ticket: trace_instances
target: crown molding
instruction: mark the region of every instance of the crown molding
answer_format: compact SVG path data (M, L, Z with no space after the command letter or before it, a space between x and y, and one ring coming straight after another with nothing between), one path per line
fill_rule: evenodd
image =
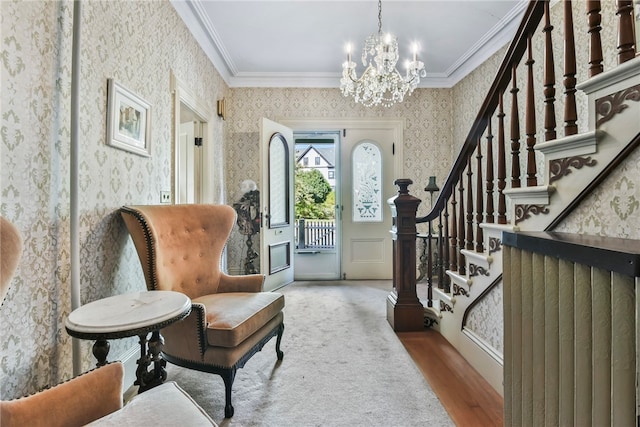
M339 88L340 72L332 73L263 73L239 72L224 47L212 24L203 11L202 0L170 0L173 7L184 22L189 23L188 28L227 85L231 88L253 87L288 88L300 87L305 88ZM524 0L516 4L514 8L483 37L444 73L427 73L418 86L420 88L451 88L507 44L513 36L528 2Z

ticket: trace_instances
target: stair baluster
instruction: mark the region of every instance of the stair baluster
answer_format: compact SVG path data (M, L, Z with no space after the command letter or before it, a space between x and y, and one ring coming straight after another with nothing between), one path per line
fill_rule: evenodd
M499 97L499 110L497 115L498 119L498 200L498 224L507 224L506 211L506 203L503 191L506 187L506 165L505 142L505 135L504 118L505 116L503 102L503 92L500 92Z
M473 250L474 246L474 242L473 217L474 219L473 210L473 202L472 179L472 174L473 176L471 161L471 155L467 159L467 186L466 193L467 199L466 203L467 207L466 224L466 244L465 248L469 250Z
M545 25L543 31L545 35L544 56L544 117L545 141L556 140L556 135L555 99L555 76L552 37L553 26L551 25L550 16L549 3L545 1L544 12ZM600 62L603 60L600 57ZM599 32L598 37L599 40Z
M428 289L432 289L433 285L433 258L432 225L432 221L428 221L428 229L426 242L427 248L427 279ZM440 283L438 283L438 287L440 287Z
M441 234L440 243L441 249L440 255L442 262L443 286L445 292L450 293L450 279L446 272L447 269L451 269L452 267L450 264L449 231L449 222L448 203L445 203L444 208L444 235ZM441 216L441 225L443 222ZM442 234L442 225L441 227L441 232Z
M484 242L483 230L481 226L483 222L483 215L484 211L483 196L484 190L483 186L482 163L483 155L482 157L481 140L479 136L478 138L476 154L476 208L476 233L475 252L484 252Z
M601 7L600 0L590 0L586 2L588 22L588 32L590 36L589 41L590 48L589 65L589 76L592 77L603 72L603 58L601 38Z
M535 100L534 85L533 66L535 62L533 59L532 38L532 34L528 35L527 42L528 58L526 62L527 70L527 91L526 96L525 119L526 144L527 156L527 187L537 186L537 170L535 152L534 148L536 143L536 133Z
M485 221L488 223L495 223L494 202L494 170L493 147L493 138L491 124L491 118L487 125L487 149L486 172L486 217ZM480 194L479 190L478 194Z
M617 0L617 14L619 18L619 22L618 26L619 30L618 37L618 64L621 64L635 57L635 43L633 23L633 0Z
M564 2L564 26L565 30L564 47L564 73L565 101L564 120L565 124L564 128L565 136L574 135L578 133L577 120L577 110L575 97L576 89L576 62L575 49L574 32L571 1Z
M452 189L451 196L451 228L450 245L449 243L450 251L450 271L458 271L458 238L457 234L458 226L456 208L457 203L456 198L456 189L454 184Z
M520 152L520 131L519 120L518 99L517 95L519 91L517 84L516 71L517 63L513 63L511 67L512 76L511 80L512 86L510 93L512 94L512 100L510 122L510 127L511 131L510 135L511 141L511 152L512 156L511 161L511 188L521 188Z
M463 180L464 168L460 172L458 189L459 193L459 207L458 230L458 270L459 274L464 275L466 271L465 260L464 255L462 251L465 247L465 223L464 186Z

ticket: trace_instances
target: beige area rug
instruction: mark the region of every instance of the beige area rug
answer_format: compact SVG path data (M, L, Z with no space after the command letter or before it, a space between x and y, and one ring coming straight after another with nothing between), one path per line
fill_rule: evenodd
M438 399L406 351L386 320L386 298L391 288L390 281L341 281L337 282L297 282L280 290L285 296L285 329L281 348L284 352L284 360L277 363L274 338L238 371L233 388L232 402L236 411L232 419L224 420L224 386L221 377L168 365L168 380L174 380L183 388L222 426L454 426Z

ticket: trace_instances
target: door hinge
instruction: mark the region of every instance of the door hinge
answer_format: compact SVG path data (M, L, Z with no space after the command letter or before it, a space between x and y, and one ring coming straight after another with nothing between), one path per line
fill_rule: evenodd
M201 137L196 137L194 138L195 146L199 147L203 145L203 138Z
M395 155L395 143L392 143L392 155Z
M346 129L343 129L343 137L346 137Z

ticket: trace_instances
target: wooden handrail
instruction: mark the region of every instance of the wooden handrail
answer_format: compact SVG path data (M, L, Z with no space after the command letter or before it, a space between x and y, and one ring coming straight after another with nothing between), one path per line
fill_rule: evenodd
M424 223L436 219L444 208L444 204L448 201L454 187L460 178L469 158L475 150L479 139L486 129L490 118L497 108L500 96L504 91L511 80L512 64L518 64L527 49L526 36L535 31L544 13L544 5L547 1L531 1L525 11L520 25L507 51L496 76L481 107L449 174L443 185L435 203L430 212L424 216L415 218L417 223Z
M586 265L632 277L640 277L640 241L621 238L581 235L571 233L555 232L503 232L503 244L509 246L528 251L569 261L574 263Z

